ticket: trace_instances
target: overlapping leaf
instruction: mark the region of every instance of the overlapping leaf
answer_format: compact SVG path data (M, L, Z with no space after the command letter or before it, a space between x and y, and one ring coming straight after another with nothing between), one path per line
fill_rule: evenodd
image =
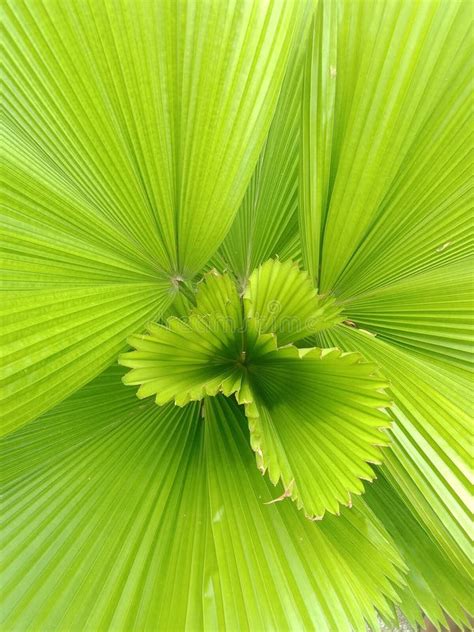
M380 446L388 445L388 437L380 430L389 425L389 417L381 409L389 403L382 389L386 384L377 373L373 364L365 363L359 354L343 354L337 349L298 349L289 346L257 359L249 378L253 401L246 406L251 433L252 448L257 452L257 462L264 473L267 469L273 484L282 481L284 489L282 498L291 496L310 518L321 519L326 511L339 514L339 505L351 505L351 494L362 494L364 487L361 478L370 481L376 476L368 463L380 463L382 457Z
M128 341L135 350L122 355L119 362L133 370L124 378L125 384L140 385L138 397L156 396L156 402L161 405L172 400L181 405L220 392L226 395L239 391L246 376L247 366L266 353L292 340L298 339L311 332L315 332L338 320L338 311L331 300L320 301L307 276L290 262L284 264L271 259L253 274L243 298L239 296L236 285L229 275L210 272L198 286L195 305L186 319L170 318L163 324L148 324L148 333L131 336Z
M140 330L149 319L158 318L169 303L170 278L194 276L219 246L238 209L268 133L295 34L299 28L306 2L197 2L185 0L148 3L123 0L67 6L60 0L32 2L5 2L5 77L3 131L5 153L3 221L6 283L16 294L5 313L9 319L19 310L22 327L10 327L6 365L5 408L9 428L33 418L110 365L129 333ZM36 339L27 341L32 329L45 322ZM43 343L37 356L39 338Z
M220 255L247 295L241 302L230 280L218 281L187 322L152 329L158 341L161 399L184 402L234 390L247 406L258 461L282 487L278 493L254 466L242 410L222 397L182 409L136 401L132 389L120 388L116 368L5 441L5 628L90 629L271 629L364 630L366 620L376 629L374 607L390 618L403 559L410 568L400 604L412 622L420 622L420 609L443 626L443 610L461 625L468 623L470 557L469 380L463 370L468 360L472 191L469 125L473 60L469 2L318 1L312 23L305 2L236 2L82 3L80 12L61 2L19 2L6 3L4 228L8 297L3 314L6 326L5 429L10 430L50 407L102 370L122 347L125 335L160 317L172 299L175 286L202 269L229 229L250 180L242 207ZM366 496L372 511L356 497L353 508L313 524L290 502L275 502L277 493L296 496L310 516L335 510L363 487L358 478L374 474L366 461L379 460L383 398L371 364L360 363L356 355L278 348L318 331L299 326L288 335L283 319L325 319L313 287L322 288L331 311L335 296L347 319L373 335L345 327L318 335L325 345L363 353L388 376L393 398L391 440L380 483ZM300 242L313 293L297 303L304 284L289 264L268 263L249 281L249 271L269 255L300 252L295 238L296 154L300 149ZM239 332L217 324L230 315L253 324ZM174 298L173 311L183 319L190 310L186 300ZM296 129L304 61L302 130ZM253 375L250 350L262 335L262 353L253 354ZM228 371L228 349L240 376ZM305 31L312 29L305 62ZM323 327L338 321L336 309Z
M263 333L274 332L277 336L279 346L300 340L313 333L330 327L340 321L339 311L331 296L319 297L307 273L300 270L298 266L290 261L269 260L253 271L249 279L248 285L244 293L245 311L248 319L254 319L258 324L259 331Z
M222 392L227 396L240 389L244 373L243 368L246 352L246 332L244 327L243 308L235 284L228 275L209 273L199 287L197 294L197 303L187 319L170 318L163 324L150 323L147 327L148 334L131 336L128 341L136 349L121 355L119 363L132 369L124 378L125 384L140 385L137 395L144 398L155 394L156 403L161 405L173 400L180 405ZM263 353L271 340L267 337L258 337L258 331L252 349L253 353Z
M414 513L451 560L466 572L470 573L471 542L470 537L472 502L470 491L473 482L470 461L469 449L471 434L470 399L470 380L458 372L435 366L405 351L396 348L374 337L350 328L341 326L336 331L323 335L326 341L362 352L366 357L378 363L390 381L390 392L396 404L390 411L395 420L391 432L391 449L386 455L385 463L388 481L399 491Z
M388 424L389 417L379 410L389 402L382 390L385 384L373 365L365 363L359 354L342 355L339 350L299 349L287 344L326 325L327 312L321 306L310 279L293 264L270 260L252 274L243 297L239 297L236 286L228 275L209 273L198 288L195 307L186 321L171 317L164 325L150 323L147 335L134 335L128 341L136 349L120 356L120 363L132 369L124 378L125 384L139 385L138 396L142 398L154 395L157 405L173 401L180 405L220 393L228 396L235 393L239 402L245 404L258 464L263 473L267 470L274 485L281 479L285 488L284 495L292 496L309 517L321 518L326 510L338 513L340 504L350 504L350 494L363 492L361 477L371 481L374 473L367 462L380 463L381 454L378 446L387 445L386 436L379 430Z
M318 285L323 292L330 290L348 297L462 257L472 242L469 212L472 202L470 174L469 92L472 79L472 40L469 36L471 10L469 1L451 2L341 2L319 2L305 77L302 127L301 200L300 216L304 257L311 273L318 276Z
M448 629L447 615L467 630L470 626L468 613L474 611L472 594L469 575L462 572L459 566L451 561L431 537L417 518L411 511L404 498L399 495L394 487L387 482L383 475L379 472L377 483L369 488L364 496L364 500L389 532L408 567L407 584L400 592L402 599L400 608L412 623L425 627L423 616L427 616L432 623Z
M341 306L357 326L377 333L378 337L431 360L439 361L464 368L469 368L471 361L471 347L474 333L473 302L473 260L462 260L412 276L393 284L353 296L341 302Z
M7 27L6 94L10 114L6 128L8 147L15 147L14 164L20 178L31 162L39 171L43 180L61 181L83 203L88 201L94 214L119 226L166 271L185 275L198 272L222 240L241 201L259 155L273 115L293 38L306 2L282 2L254 4L250 1L228 4L182 1L150 4L121 2L88 5L82 12L66 10L62 2L6 3L5 16ZM13 178L12 186L18 189L19 181ZM72 222L67 211L64 221Z
M469 307L472 301L472 203L470 102L468 97L472 84L472 40L469 36L470 4L462 0L455 3L343 3L319 2L305 76L302 127L301 199L300 220L304 261L322 290L334 293L349 325L318 336L319 344L355 350L377 363L390 382L390 393L396 402L389 412L394 421L390 435L393 448L387 452L383 471L396 504L398 498L407 505L406 521L413 525L413 539L395 529L397 539L412 542L406 558L414 573L404 599L413 622L420 620L416 602L443 625L442 607L460 624L465 623L460 606L468 607L459 577L468 578L470 547L469 487L472 481L466 447L470 442L469 378L463 369L467 366L472 326ZM453 585L449 588L436 574L453 572ZM385 516L388 526L393 517Z
M56 404L108 366L123 348L128 331L141 329L145 321L159 317L172 300L169 283L120 283L79 288L69 288L3 293L3 303L0 308L2 327L0 342L2 347L0 376L1 396L1 434L7 433Z
M300 258L300 247L298 229L298 194L301 93L304 65L314 3L308 2L293 47L270 130L253 176L231 228L220 248L216 260L217 266L231 270L237 276L241 286L245 287L251 273L256 267L272 257L278 256L282 259Z
M131 391L120 384L120 370L112 368L41 419L6 438L3 448L4 533L3 628L10 629L46 628L51 629L232 629L315 628L324 632L362 630L367 620L377 630L374 606L390 618L389 600L397 600L394 584L400 584L404 567L386 532L373 514L361 505L318 523L309 522L292 503L264 504L272 499L272 486L255 469L244 416L235 403L221 398L206 401L204 420L197 405L156 407L152 402L138 402Z

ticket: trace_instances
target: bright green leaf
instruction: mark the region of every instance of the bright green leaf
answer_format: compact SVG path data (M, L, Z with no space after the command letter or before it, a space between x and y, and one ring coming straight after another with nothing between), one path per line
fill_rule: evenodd
M7 438L3 446L4 533L3 626L7 629L178 629L316 629L322 632L364 630L366 620L377 630L374 607L390 617L389 601L398 599L394 586L403 582L403 565L386 532L371 511L360 505L316 524L305 519L292 503L265 504L272 499L272 485L256 471L249 445L245 418L235 403L220 398L206 401L204 419L197 405L179 408L137 401L132 392L120 384L120 371L114 367L42 418Z
M337 349L299 349L287 347L261 356L250 366L248 379L253 401L246 404L246 411L251 432L251 442L257 456L257 463L262 472L267 471L274 485L281 480L284 489L279 501L291 496L310 519L321 519L326 511L339 514L339 505L351 505L351 494L360 494L365 490L361 479L371 481L375 476L370 463L381 463L382 457L380 446L388 445L388 437L380 430L389 425L389 416L381 409L389 403L382 389L386 384L376 371L374 364L365 363L359 354L343 354Z
M123 379L127 385L141 385L137 393L140 398L155 395L157 404L161 405L173 401L180 405L222 392L227 396L240 390L243 384L248 382L247 372L260 357L293 339L297 339L310 332L318 331L337 319L338 311L331 300L320 301L307 276L290 262L284 264L271 260L252 273L247 290L243 296L239 296L236 285L229 275L210 271L198 285L195 298L191 297L196 303L184 320L174 317L168 318L164 324L150 323L147 327L147 334L132 335L128 340L135 350L121 355L119 363L132 369ZM243 391L242 402L248 396Z
M194 1L130 2L123 0L66 5L60 0L45 3L21 1L5 3L5 116L3 124L5 156L4 242L5 285L15 293L5 309L7 318L20 311L23 328L7 323L4 394L7 429L33 418L103 370L122 348L127 334L141 329L147 321L160 317L170 301L171 281L194 276L217 250L238 209L268 133L294 39L307 3L303 0L254 3L250 0L227 3Z
M124 348L127 332L142 328L144 322L159 317L172 300L169 283L120 283L79 288L55 288L18 292L4 292L0 313L2 324L0 340L2 346L0 379L1 391L1 434L7 433L52 407L105 369Z
M140 385L137 395L141 398L155 395L156 403L160 405L173 401L179 405L202 399L206 395L214 396L220 391L228 396L240 389L243 375L243 363L246 351L242 303L233 280L229 276L210 272L199 285L196 297L196 304L185 321L172 316L164 324L150 323L147 327L147 334L130 336L128 340L135 350L121 355L119 360L122 365L133 369L123 378L126 385ZM268 344L267 338L260 337L260 341L252 345L255 352Z
M318 273L318 286L323 292L332 291L348 296L457 259L465 253L469 236L472 161L470 157L470 95L474 54L470 35L471 5L467 0L418 2L365 0L358 2L319 2L305 77L302 126L301 207L300 217L304 258L312 275Z
M245 309L247 318L255 320L261 333L274 332L277 336L279 346L302 339L311 334L332 326L341 320L338 309L332 297L318 297L310 278L306 272L300 270L298 266L290 261L269 260L257 268L251 275L244 293Z
M397 604L415 626L427 615L439 627L450 617L460 626L469 626L472 516L472 380L468 368L472 328L472 85L474 63L470 0L158 0L75 1L7 0L4 4L4 85L2 209L2 422L4 530L2 630L310 630L359 632L378 627L375 611L390 620ZM121 386L122 369L111 368L86 385L116 359L128 335L137 349L123 356L132 371L124 378L166 405L137 400L133 389ZM384 383L394 404L385 411Z
M447 629L448 625L446 614L467 630L470 624L466 612L474 612L473 601L469 575L461 572L459 567L448 558L426 531L422 525L411 512L404 498L400 497L393 486L379 473L377 484L370 487L364 497L365 501L388 531L393 539L409 570L407 576L407 586L400 590L402 601L399 607L414 625L424 626L423 613L433 623L437 623Z
M378 337L428 358L469 368L471 361L471 349L474 331L473 302L474 296L472 271L474 267L472 261L465 260L452 263L412 276L393 284L360 294L341 302L341 307L352 322L356 323L358 327L377 333Z
M377 363L390 382L390 393L396 404L390 411L394 421L391 428L391 450L387 452L385 460L386 475L391 484L399 491L413 512L450 559L467 573L470 573L472 498L470 492L473 482L469 450L472 434L470 403L471 380L458 372L434 366L410 353L397 348L363 332L341 325L336 331L322 334L324 340L362 353L369 359Z
M215 263L221 268L232 270L237 277L241 286L245 287L252 270L268 259L277 256L282 260L298 257L300 253L298 226L298 194L301 93L304 65L313 9L311 1L306 6L292 49L273 120L256 168L241 205L230 230L221 246Z
M332 149L337 68L337 22L339 2L318 2L311 30L311 36L305 60L303 101L301 125L300 194L299 216L301 241L304 265L316 285L319 279L320 261L330 188L331 153Z
M19 211L17 195L25 196L24 182L33 168L40 182L40 198L34 201L47 207L47 184L68 191L83 214L117 226L166 273L191 276L198 272L221 243L238 209L268 133L292 45L306 2L234 0L228 3L186 0L155 2L93 2L73 11L60 0L49 2L8 2L5 7L6 41L6 102L10 111L6 123L6 148L13 162L9 184L17 201L12 210ZM63 208L63 226L74 223L73 208Z

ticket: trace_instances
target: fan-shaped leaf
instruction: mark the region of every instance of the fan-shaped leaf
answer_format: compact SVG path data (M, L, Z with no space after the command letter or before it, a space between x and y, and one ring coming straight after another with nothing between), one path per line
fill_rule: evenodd
M323 632L365 630L365 620L377 629L374 607L390 617L388 600L397 599L393 584L401 581L402 562L377 518L362 505L315 524L305 519L292 503L264 504L272 498L271 486L255 469L244 416L234 402L219 398L206 402L204 420L195 404L182 409L137 401L132 391L120 385L120 372L114 367L42 418L6 438L3 448L4 533L3 624L4 629L120 629L124 630L179 629L317 629Z
M244 296L247 318L255 320L261 333L274 332L277 336L279 346L302 339L311 334L332 326L341 320L338 309L332 297L318 297L311 281L307 273L299 269L298 265L289 261L283 263L278 260L269 260L257 268L250 277Z
M471 437L470 394L471 388L470 379L453 369L442 368L355 329L341 326L333 331L321 335L324 341L362 352L364 356L378 364L390 382L390 393L396 403L390 412L394 420L391 430L391 450L387 451L384 470L391 485L397 489L415 515L452 561L469 574L471 549L470 537L472 501L469 490L473 482L470 466L469 448Z
M63 2L6 3L6 97L10 113L6 123L7 148L12 148L15 173L10 186L18 191L31 165L38 169L42 181L61 181L86 211L120 226L164 271L189 276L199 271L219 245L227 231L243 197L269 129L296 29L306 2L300 1L205 3L183 0L148 4L123 2L92 3L81 11L67 11ZM69 209L65 209L65 222L73 222Z
M147 320L160 317L169 302L170 278L194 276L218 248L238 209L268 133L292 45L307 1L254 2L249 0L227 3L186 0L145 3L122 0L83 4L80 11L59 0L31 2L5 2L5 113L3 124L5 156L3 209L6 286L18 292L6 308L9 319L18 310L23 329L14 322L8 332L5 389L8 428L33 418L100 372L122 348L126 334L141 329Z
M241 286L245 287L252 270L271 257L278 256L282 259L294 258L300 255L298 228L298 192L301 92L305 57L313 7L311 1L306 7L288 64L272 124L256 169L231 228L219 250L215 265L231 270L237 277Z
M462 257L473 237L469 237L470 208L472 204L470 173L470 85L472 81L472 39L469 35L471 11L470 2L380 2L367 0L359 2L319 2L304 87L301 187L302 192L301 217L304 257L312 274L319 274L318 287L324 292L331 290L348 297Z
M341 306L350 320L358 326L376 333L381 338L427 358L446 362L468 368L471 361L470 355L474 329L472 308L474 298L472 270L474 266L472 261L464 260L445 265L407 278L396 283L354 296L341 302Z
M282 498L290 495L310 518L321 519L326 510L339 514L339 504L351 505L351 494L361 494L364 489L361 479L372 480L375 476L369 463L381 463L381 446L387 445L389 439L380 429L389 425L389 418L382 408L387 405L388 399L381 390L385 384L382 378L376 374L374 365L364 362L359 354L343 354L337 349L299 349L288 347L264 355L250 366L248 379L253 400L245 405L250 428L252 446L257 454L257 464L263 473L268 469L270 478L275 485L280 479L284 487Z
M128 341L136 350L121 355L119 360L121 364L132 369L124 378L125 385L141 385L137 393L140 398L156 394L156 403L161 405L170 401L183 405L191 401L201 400L205 395L215 395L219 392L229 395L240 389L243 373L242 363L246 353L246 339L243 316L243 307L234 282L229 276L210 272L199 285L196 297L196 304L185 321L177 318L169 318L164 325L152 323L147 326L148 334L130 336ZM269 341L263 337L258 340L256 335L252 348L254 353L264 352Z
M208 273L198 287L194 305L186 321L171 317L163 324L149 323L147 335L138 334L129 338L129 343L137 350L121 355L120 363L133 369L124 379L126 384L139 385L138 397L156 396L156 402L161 405L173 400L180 405L222 392L226 395L239 391L248 380L246 376L247 367L253 365L258 358L275 349L282 339L283 344L325 327L338 313L331 300L322 301L322 307L308 277L290 262L282 264L278 261L268 261L251 276L248 289L243 298L239 296L235 283L228 274L222 275L214 271ZM246 390L242 395L242 402L247 400Z
M396 489L387 482L379 471L377 483L369 488L364 496L364 500L389 532L408 567L407 586L400 590L402 601L399 607L414 625L424 626L423 613L434 624L438 624L448 630L447 615L460 626L469 630L470 624L467 613L474 613L474 608L471 588L471 579L469 574L463 574L459 566L453 563L433 540L410 510L404 499L397 494Z
M0 309L2 324L0 343L2 347L0 376L1 394L1 434L6 433L48 409L94 377L110 363L124 347L127 331L140 329L147 320L159 317L172 300L169 283L120 283L71 289L67 288L3 293L3 303Z

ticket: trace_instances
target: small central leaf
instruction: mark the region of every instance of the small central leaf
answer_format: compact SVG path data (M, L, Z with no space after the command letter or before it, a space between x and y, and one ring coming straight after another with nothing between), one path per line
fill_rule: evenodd
M308 276L293 263L270 260L253 272L245 293L241 297L231 276L212 271L198 284L195 300L187 319L169 318L164 325L153 323L147 326L147 334L130 336L129 342L136 350L120 355L120 363L132 369L123 379L126 384L139 385L138 397L156 396L156 402L161 405L173 400L179 405L221 392L226 395L239 391L243 375L257 359L280 346L296 341L338 321L338 311L330 300L323 308Z
M290 261L269 260L256 269L250 277L244 296L247 318L257 320L260 332L273 332L277 334L279 346L295 342L322 330L333 326L342 320L334 298L318 296L309 275L301 271L296 264Z
M235 284L229 276L210 272L198 286L196 298L196 306L192 308L186 321L174 317L167 320L165 324L150 323L146 334L131 336L128 341L136 350L121 355L118 362L133 369L123 377L124 384L139 385L138 397L142 398L155 395L157 405L163 405L172 400L179 405L221 393L228 396L240 389L243 376L251 359L268 352L274 345L268 346L273 336L259 335L254 325L245 319L242 300L239 296Z
M139 385L137 397L155 396L156 404L163 405L171 401L181 406L208 396L235 395L237 402L244 405L250 429L251 445L255 452L259 469L264 473L268 470L271 482L283 484L283 491L274 501L291 497L310 519L321 518L326 511L338 514L340 504L351 504L351 495L363 492L362 479L370 480L375 476L369 464L381 461L380 447L388 443L382 428L387 426L388 416L382 411L388 402L382 388L387 384L377 373L375 365L366 363L359 354L343 354L339 349L298 348L292 344L338 322L341 318L333 299L322 300L317 294L308 276L293 263L270 260L253 272L243 293L239 294L236 284L230 276L212 271L199 283L186 319L171 317L163 324L149 323L146 334L132 336L128 342L136 349L120 356L120 363L133 369L123 377L124 384Z
M382 463L381 446L388 446L388 438L382 429L389 426L389 417L382 409L388 405L388 399L383 390L387 385L374 364L366 362L359 353L343 353L338 349L298 349L290 345L267 354L256 363L251 382L252 401L245 406L251 434L251 444L257 455L257 464L262 472L267 471L274 485L281 481L285 490L282 497L291 496L310 519L320 519L326 511L339 514L339 504L351 505L351 494L361 494L364 489L362 480L374 480L375 474L370 464Z

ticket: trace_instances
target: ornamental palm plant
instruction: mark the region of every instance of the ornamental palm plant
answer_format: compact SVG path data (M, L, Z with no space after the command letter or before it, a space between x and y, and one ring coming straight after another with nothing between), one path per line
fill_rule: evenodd
M398 609L416 626L426 617L441 627L448 616L460 625L469 625L468 342L471 275L469 93L471 76L470 2L447 0L5 0L5 34L3 351L3 556L4 630L207 630L361 630L395 618Z

